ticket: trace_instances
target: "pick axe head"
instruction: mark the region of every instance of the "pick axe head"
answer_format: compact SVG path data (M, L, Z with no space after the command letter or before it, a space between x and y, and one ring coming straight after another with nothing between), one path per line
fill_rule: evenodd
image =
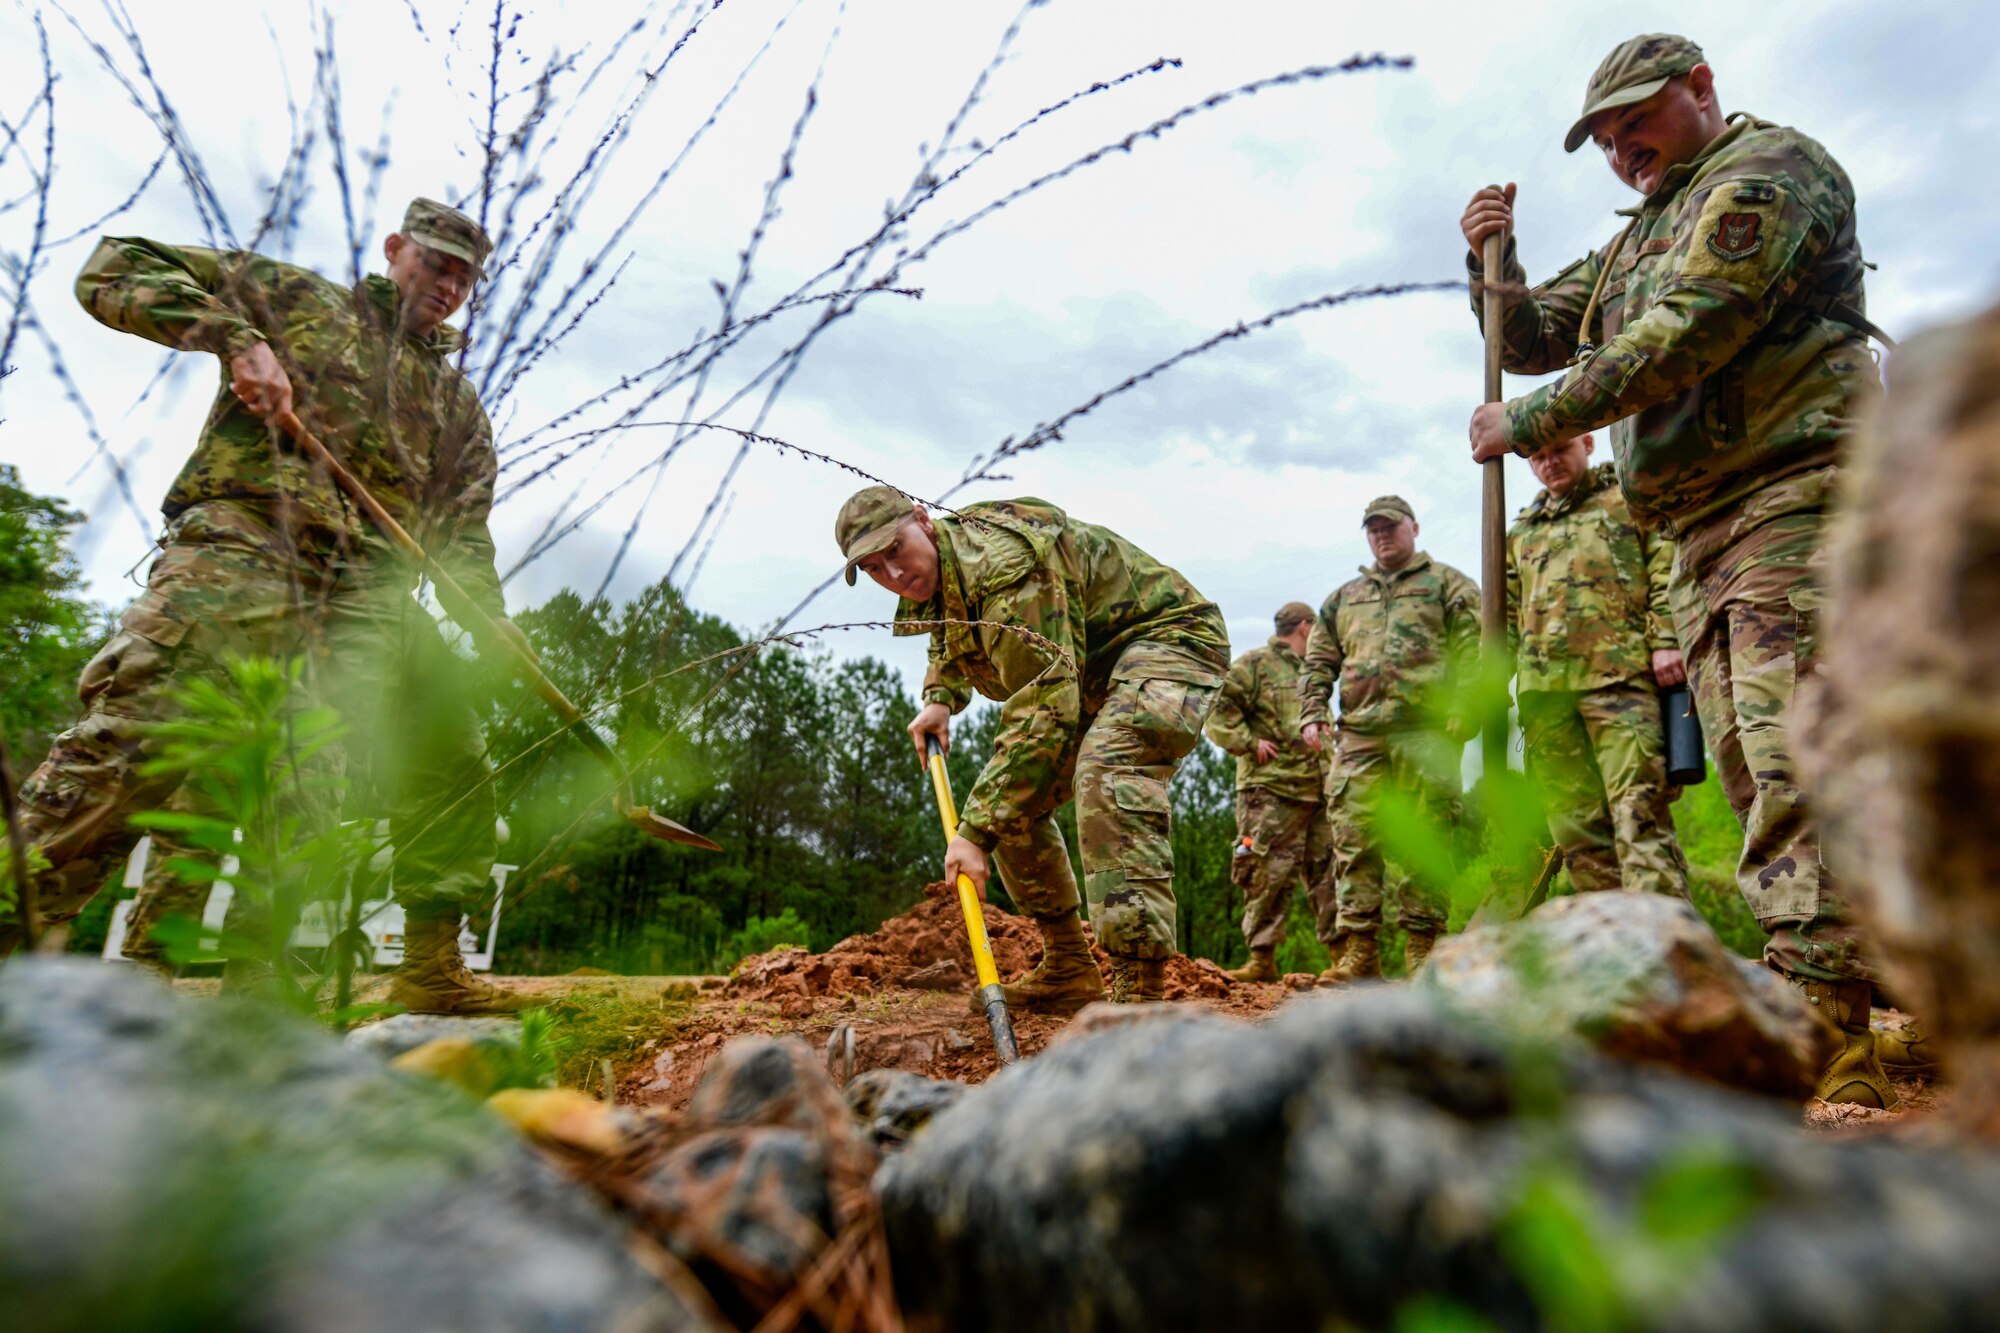
M688 845L710 851L720 852L724 848L710 839L697 833L674 821L651 811L649 807L629 805L620 798L617 803L621 815L649 837L664 841Z

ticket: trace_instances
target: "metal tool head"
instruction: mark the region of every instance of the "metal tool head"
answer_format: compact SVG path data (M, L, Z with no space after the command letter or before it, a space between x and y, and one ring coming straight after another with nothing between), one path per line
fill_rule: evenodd
M644 834L659 840L687 845L719 853L723 848L715 842L643 806L620 805L620 813Z

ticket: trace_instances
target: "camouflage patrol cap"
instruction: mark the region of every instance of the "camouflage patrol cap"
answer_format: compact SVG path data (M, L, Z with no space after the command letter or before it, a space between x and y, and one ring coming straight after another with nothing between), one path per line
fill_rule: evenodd
M888 485L875 485L857 492L843 504L836 521L836 539L847 561L844 576L848 586L855 584L857 561L889 547L902 521L914 508L913 501Z
M1315 610L1304 602L1293 601L1285 604L1274 614L1274 624L1280 633L1286 632L1297 625L1315 618Z
M1392 495L1385 495L1372 500L1364 512L1362 521L1364 526L1371 519L1379 517L1393 519L1415 519L1414 511L1409 503L1400 496Z
M493 244L484 229L465 213L432 199L417 197L408 204L400 231L403 235L428 249L461 259L471 265L477 275L484 277L483 263L493 250Z
M1677 35L1656 33L1638 36L1618 45L1600 64L1588 84L1582 112L1565 137L1565 151L1574 152L1589 136L1586 123L1600 111L1635 104L1653 95L1674 78L1684 75L1706 60L1702 50L1689 39Z

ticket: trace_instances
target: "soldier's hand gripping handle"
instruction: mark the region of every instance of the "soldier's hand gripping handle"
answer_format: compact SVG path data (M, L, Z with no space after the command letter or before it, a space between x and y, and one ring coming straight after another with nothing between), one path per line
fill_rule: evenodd
M1497 232L1502 238L1502 249L1513 230L1513 206L1516 194L1516 184L1510 183L1504 186L1488 186L1475 193L1461 218L1461 230L1473 255L1482 256L1485 238ZM1488 278L1497 278L1498 274L1488 273Z

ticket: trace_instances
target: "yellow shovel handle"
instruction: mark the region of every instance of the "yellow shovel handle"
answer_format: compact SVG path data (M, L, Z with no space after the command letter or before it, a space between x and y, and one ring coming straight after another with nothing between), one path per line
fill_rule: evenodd
M961 874L956 877L956 888L971 944L977 978L981 987L999 984L999 979L984 921L982 906L973 883L968 876ZM928 757L928 766L947 843L957 836L958 819L942 752L932 744Z

